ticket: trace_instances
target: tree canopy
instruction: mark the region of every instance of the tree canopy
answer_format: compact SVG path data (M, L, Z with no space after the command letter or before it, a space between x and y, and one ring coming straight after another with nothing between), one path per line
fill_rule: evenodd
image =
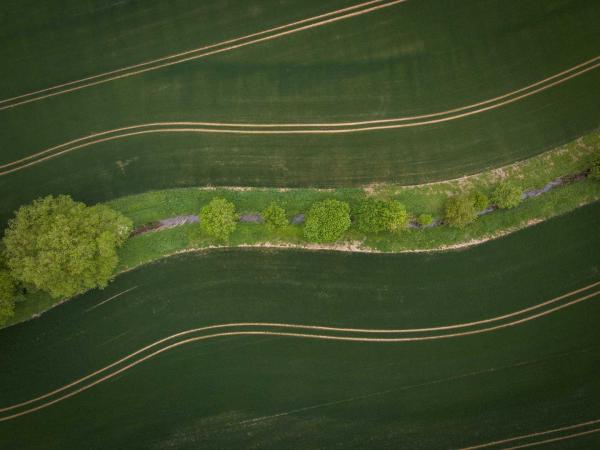
M351 225L350 214L350 208L348 203L332 199L314 203L306 215L306 220L304 230L304 234L307 239L316 242L332 242L341 238L343 234Z
M400 202L393 200L383 200L368 198L360 203L355 213L357 222L357 226L359 230L365 233L377 233L383 231L396 232L406 227L408 220L408 215L404 206Z
M445 205L444 220L449 226L461 228L473 222L477 217L477 212L475 208L474 200L471 195L463 194L448 198Z
M285 227L288 223L288 221L284 208L277 203L273 202L264 210L263 209L262 215L266 225L269 230L273 230Z
M88 206L82 203L73 201L69 196L60 195L56 197L48 196L21 207L10 221L4 237L6 262L11 274L16 280L36 287L47 292L54 298L70 296L94 287L104 287L112 276L118 262L117 249L127 239L132 227L131 221L119 213L104 205Z
M14 308L16 292L16 285L15 281L7 270L0 270L0 325L5 323L10 318L14 315Z
M236 213L234 204L222 198L214 198L206 205L201 209L200 216L200 225L203 231L219 240L227 242L231 234L235 231L238 217Z
M503 182L498 185L492 194L492 201L498 208L505 209L510 209L515 207L519 205L521 201L522 190L512 184L507 182Z

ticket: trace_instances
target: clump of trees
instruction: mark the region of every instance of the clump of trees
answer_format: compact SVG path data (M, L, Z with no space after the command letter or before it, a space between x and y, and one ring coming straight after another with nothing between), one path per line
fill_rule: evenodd
M357 226L359 230L365 233L378 233L382 231L395 232L405 229L408 222L408 215L406 209L403 204L395 200L384 200L368 198L360 202L355 213Z
M308 240L321 243L335 241L341 238L343 234L351 226L350 209L348 203L332 199L314 203L306 215L304 231L304 235Z
M132 221L121 214L104 205L87 206L80 202L76 202L69 196L61 195L56 197L50 196L36 200L32 204L23 206L18 210L14 218L10 220L3 239L6 263L11 278L17 282L48 292L54 298L71 296L91 288L105 287L113 274L118 262L117 250L126 240L132 229ZM5 294L15 288L4 277L3 285Z
M202 230L211 236L228 243L230 235L235 231L237 223L238 217L233 203L222 198L214 198L206 205L201 209L200 216L200 225Z
M517 206L521 203L522 190L514 185L508 182L501 182L495 189L492 194L492 201L498 208L503 209L511 209Z
M473 204L477 212L479 212L485 210L489 205L489 200L487 196L481 192L479 191L475 191L471 193Z
M273 202L262 211L262 216L268 229L272 231L283 228L288 225L288 220L284 208L277 203Z

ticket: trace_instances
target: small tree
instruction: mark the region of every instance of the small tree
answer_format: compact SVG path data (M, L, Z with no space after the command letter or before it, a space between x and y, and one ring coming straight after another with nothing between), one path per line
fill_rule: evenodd
M231 234L235 231L237 223L237 217L234 204L222 198L214 198L205 206L201 209L200 216L200 225L203 231L212 236L220 240L227 242Z
M519 205L521 201L522 190L508 182L501 182L496 188L492 194L492 201L498 208L505 209L510 209L515 207Z
M332 242L338 240L349 227L351 223L349 214L350 210L349 205L345 202L331 199L317 202L311 207L306 216L304 231L305 237L309 240L317 242Z
M359 230L365 233L377 233L383 231L396 232L406 227L408 220L408 215L404 206L400 202L393 200L384 201L376 199L369 198L362 201L359 205L356 212L357 226Z
M14 309L16 293L16 283L7 270L0 270L0 325L4 324L9 319L14 315Z
M278 229L282 228L288 225L288 220L284 208L278 204L273 201L262 213L263 218L268 229L272 231Z
M475 208L477 212L485 210L489 205L489 200L487 196L481 192L479 191L475 191L471 193L473 203Z
M61 195L56 197L50 196L36 200L32 204L21 207L10 221L4 237L6 262L11 274L17 281L34 286L49 293L54 298L70 296L91 288L104 287L112 276L118 261L117 248L125 242L132 228L131 220L103 205L89 207L82 203L73 201L70 197Z
M433 217L429 214L423 214L419 215L417 220L419 224L421 227L425 227L429 225L433 222Z
M461 228L475 221L477 214L473 200L473 198L469 195L462 194L457 196L451 197L447 199L445 206L444 220L449 226Z

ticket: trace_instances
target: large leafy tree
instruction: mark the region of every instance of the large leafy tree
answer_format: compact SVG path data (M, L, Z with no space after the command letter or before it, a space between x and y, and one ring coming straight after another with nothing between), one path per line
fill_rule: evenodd
M365 233L377 233L383 231L396 232L405 228L408 222L408 215L405 207L400 202L393 200L382 200L369 198L362 201L359 205L356 212L357 226L359 230Z
M20 282L32 285L47 292L53 297L67 297L91 288L106 286L114 271L118 262L117 249L127 239L132 227L131 221L119 213L103 205L90 206L74 201L68 196L61 195L56 197L50 196L36 200L32 204L21 207L10 221L4 237L6 262L12 276Z
M200 226L206 233L220 240L227 242L231 233L235 231L238 217L236 213L234 204L222 198L214 198L206 205L201 209L200 216Z
M448 225L453 227L462 228L471 223L474 222L477 217L477 213L474 200L472 196L467 194L463 194L448 198L446 202L444 212L444 220Z
M0 270L0 325L5 323L10 318L14 315L14 309L16 293L16 285L15 281L11 276L9 272L5 270Z
M522 190L510 183L506 182L501 182L496 188L492 194L492 201L498 208L505 209L510 209L515 207L519 205L521 201Z
M309 240L317 242L332 242L340 239L343 234L350 226L351 222L349 213L350 209L348 203L332 199L318 202L312 205L306 216L306 220L304 230L305 237Z

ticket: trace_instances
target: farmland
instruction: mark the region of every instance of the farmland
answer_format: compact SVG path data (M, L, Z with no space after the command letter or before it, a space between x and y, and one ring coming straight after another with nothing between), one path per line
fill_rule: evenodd
M43 439L47 448L79 448L82 441L90 448L184 448L198 446L242 448L252 445L269 448L340 445L358 449L367 445L442 448L472 445L596 419L600 402L598 384L598 296L567 306L563 305L599 291L594 286L551 305L565 308L542 317L533 317L539 310L477 327L482 333L437 340L408 342L339 342L272 336L225 336L175 347L65 400L0 425L3 447L39 448ZM122 275L105 291L96 291L53 309L39 319L0 331L0 351L20 371L1 372L3 406L28 400L75 380L157 340L187 329L238 322L268 322L360 328L399 329L442 326L489 319L529 308L597 282L600 263L597 252L599 207L595 205L493 242L464 251L429 255L361 255L288 251L226 251L178 256ZM388 338L446 334L474 330L468 327L456 330L382 335ZM524 318L524 322L500 330L485 332L488 327ZM1 415L22 412L60 396L56 395ZM274 327L245 327L219 331L257 331ZM581 445L597 443L592 436L576 441ZM291 330L308 334L330 334L334 332Z
M145 0L4 0L0 6L0 230L15 232L14 211L42 196L70 194L90 220L66 219L49 206L30 229L25 215L11 249L5 233L0 250L0 287L12 292L11 317L5 321L0 297L0 449L375 448L500 448L552 444L557 448L600 447L600 234L600 3L586 0L282 0L197 2ZM90 283L54 297L24 276L37 272L54 256L58 264L106 255L108 285ZM306 222L317 203L336 200L344 227L327 242L309 237ZM371 201L396 206L398 230L361 231L357 211ZM229 211L229 232L222 237L207 232L207 205L214 200ZM459 226L448 221L449 202L462 196L472 208L468 222ZM283 225L272 229L261 221L269 204L282 209ZM109 213L93 215L95 206L123 218L119 243L114 245ZM505 208L494 197L501 187L516 192L516 204ZM195 221L156 232L156 222L192 217ZM17 280L16 253L26 269ZM474 208L475 194L485 198L485 206ZM260 219L239 224L240 214ZM59 279L73 274L53 267ZM527 196L552 184L552 191ZM72 200L61 197L66 212ZM67 224L79 234L69 237Z

